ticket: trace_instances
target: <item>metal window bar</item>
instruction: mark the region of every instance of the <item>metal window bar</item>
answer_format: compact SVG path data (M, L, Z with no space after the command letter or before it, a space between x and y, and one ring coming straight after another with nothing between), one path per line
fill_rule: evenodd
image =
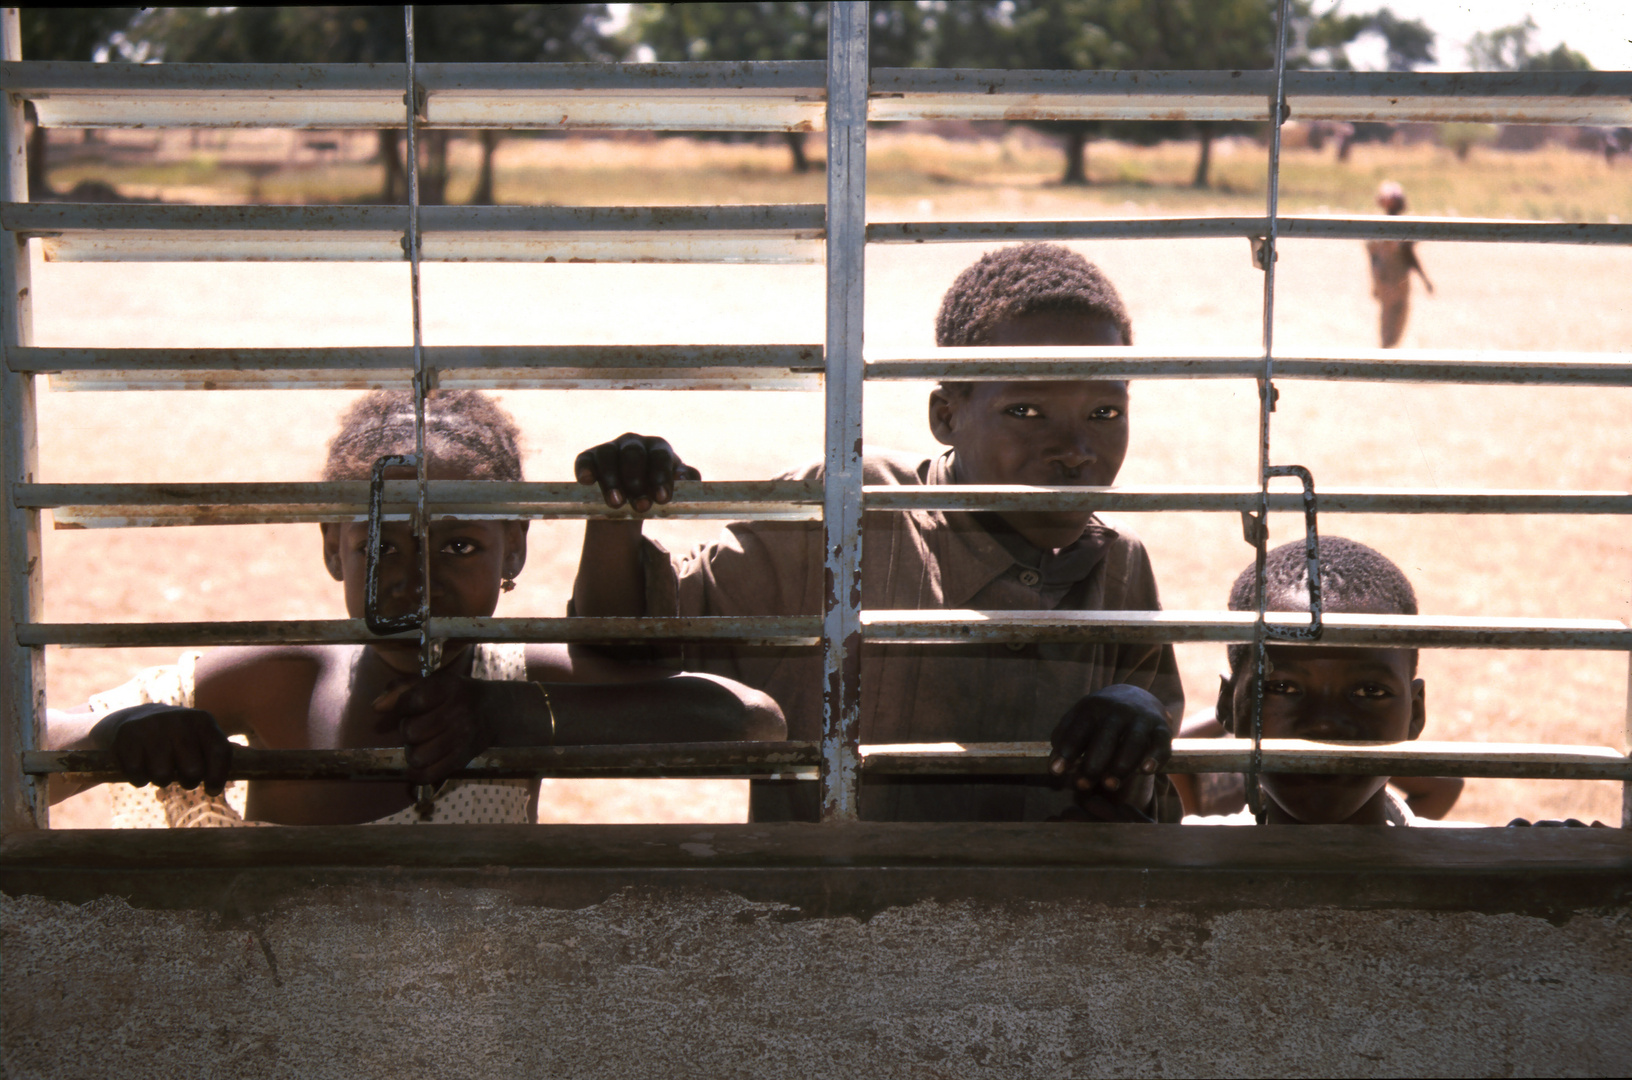
M633 63L420 64L417 77L425 92L427 125L444 128L727 130L746 131L817 130L825 119L826 65L821 61ZM25 61L0 72L0 89L31 99L47 127L77 128L243 127L356 128L400 126L401 67L393 64L198 64L118 65ZM1268 120L1273 71L1066 71L878 68L871 71L867 120ZM1463 73L1291 71L1284 77L1289 116L1302 120L1462 121L1620 126L1632 123L1632 72Z
M8 486L4 538L7 671L28 675L7 695L4 828L41 820L12 750L22 746L29 776L63 769L28 749L43 700L42 645L369 639L360 622L53 626L39 623L38 511L48 505L98 524L169 523L190 510L166 485L81 485L90 501L65 503L55 486L33 484L33 375L49 372L68 389L404 384L405 350L39 350L28 343L27 237L58 258L267 257L401 259L404 253L389 208L340 208L326 218L294 208L184 208L173 216L97 206L54 215L28 202L22 171L21 99L32 99L48 126L340 126L468 127L637 127L809 131L826 113L830 150L828 207L554 209L475 214L425 210L429 256L529 260L585 243L607 257L766 261L810 258L814 239L828 243L830 319L827 352L808 346L420 350L413 359L416 398L433 384L723 387L812 385L829 359L829 475L855 460L862 378L1260 377L1519 383L1628 385L1632 367L1594 354L1405 353L1275 357L1268 337L1274 261L1266 263L1266 338L1263 356L1160 356L1128 350L939 350L930 358L861 357L860 280L866 242L1194 236L1276 236L1628 243L1627 227L1559 223L1284 217L1275 213L1279 171L1273 150L1267 217L1077 222L864 224L865 120L982 116L999 107L1008 118L1463 119L1526 123L1627 123L1632 73L1472 74L1276 72L982 72L866 70L866 4L835 4L829 63L714 65L406 65L400 69L337 65L141 66L19 63L14 9L0 23L10 168L0 192L0 222L13 236L0 250L0 275L17 301L4 309L6 439L0 449ZM825 620L427 620L420 634L477 633L495 640L700 640L823 644L837 682L820 751L828 816L846 816L859 771L985 771L1000 759L1025 772L1036 768L1043 748L855 748L840 642L996 640L1263 641L1268 613L1080 613L1084 618L1005 612L860 612L836 592ZM1041 490L863 491L858 473L824 492L830 558L839 571L860 566L843 522L869 510L1081 504L1125 508L1280 509L1291 493L1245 490ZM1578 775L1564 756L1625 764L1625 756L1597 748L1429 747L1322 747L1182 748L1172 772L1271 765L1287 770L1440 773L1451 767L1541 770L1521 775ZM1632 632L1616 621L1325 618L1328 643L1632 649ZM1624 493L1340 491L1321 492L1327 511L1625 513ZM701 485L675 512L691 517L736 510L809 515L809 493L724 491L729 485ZM471 493L461 509L527 509L541 515L571 512L571 498L536 490ZM303 501L274 507L277 514L349 513L353 499L313 505L316 485L266 485ZM607 768L659 768L627 748L601 751ZM244 490L209 508L255 512ZM160 512L139 523L95 508Z
M55 527L70 529L364 521L368 488L361 482L121 484L23 484L13 491L13 503L26 509L51 509ZM1083 509L1095 512L1257 512L1261 499L1258 488L1220 485L1189 488L1154 486L1082 487L960 486L919 488L868 484L861 489L863 511L1057 511ZM1393 489L1322 488L1319 501L1323 513L1603 515L1632 513L1632 493L1619 491ZM575 483L431 481L428 493L440 512L458 517L499 519L624 518L635 516L628 508L609 509L597 494ZM674 500L643 515L648 518L811 521L821 520L822 487L814 481L681 482ZM386 518L406 519L411 493L404 481L387 481L384 488ZM1304 507L1299 493L1275 491L1268 496L1272 512L1297 512Z
M425 352L439 388L815 390L823 386L822 345L664 346L429 346ZM411 387L411 361L408 349L393 347L155 349L31 347L13 350L5 360L13 373L50 375L52 390L362 389ZM946 348L933 351L869 351L864 378L871 380L1047 380L1080 378L1221 379L1253 377L1261 366L1261 354L1180 354L1136 348ZM1395 349L1278 356L1278 379L1517 385L1632 386L1632 363L1585 352Z

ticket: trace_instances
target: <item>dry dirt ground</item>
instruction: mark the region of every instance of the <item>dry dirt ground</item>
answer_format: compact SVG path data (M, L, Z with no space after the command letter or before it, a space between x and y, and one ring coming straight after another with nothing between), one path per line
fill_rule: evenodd
M1414 386L1285 382L1274 422L1274 461L1307 465L1321 484L1626 490L1632 461L1632 390ZM429 265L424 279L428 343L815 342L822 340L823 272L819 266ZM407 271L398 265L35 264L35 338L48 346L281 346L409 343ZM315 478L337 414L354 394L333 392L63 393L40 393L42 479L48 481L287 480ZM316 528L305 526L46 532L47 620L156 620L336 617L341 595L321 567ZM1627 618L1632 597L1632 546L1623 523L1605 517L1323 516L1323 531L1367 541L1395 558L1415 581L1424 614ZM1625 350L1632 341L1632 251L1436 243L1420 250L1439 292L1416 300L1406 347ZM501 396L526 430L529 478L566 481L576 450L628 429L665 434L711 480L762 478L821 455L822 401L818 393L509 392ZM1425 651L1430 737L1619 745L1627 699L1627 656L1567 652ZM1260 342L1262 280L1243 241L1081 243L1124 291L1140 344L1185 349L1254 349ZM1253 483L1255 472L1256 397L1249 382L1151 381L1133 387L1133 443L1121 480L1132 483ZM1357 243L1289 242L1282 249L1276 342L1281 350L1373 348L1376 330L1363 250ZM1217 609L1250 554L1235 515L1168 514L1127 519L1149 545L1168 608ZM875 247L868 256L867 333L870 345L928 347L938 297L981 246ZM736 781L602 781L547 784L545 821L742 820L746 785ZM1472 780L1454 817L1497 823L1523 815L1616 818L1620 795L1612 784ZM527 571L498 614L560 614L570 590L582 526L535 522ZM50 703L65 707L173 655L167 650L50 650ZM924 384L869 384L866 419L869 443L929 453ZM1028 196L1022 208L988 193L971 202L879 201L873 218L1048 213L1047 198ZM1186 646L1179 653L1192 709L1212 703L1223 648ZM96 825L105 806L94 792L57 809L58 825ZM709 524L666 524L653 531L678 543L712 534ZM1287 515L1272 522L1273 543L1299 536L1302 524Z

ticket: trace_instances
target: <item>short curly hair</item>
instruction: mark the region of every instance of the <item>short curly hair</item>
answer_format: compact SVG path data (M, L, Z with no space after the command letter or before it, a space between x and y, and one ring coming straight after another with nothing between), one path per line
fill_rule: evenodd
M510 414L486 394L471 390L432 391L426 398L426 447L431 458L459 467L473 479L522 481L519 428ZM413 396L407 391L375 390L354 402L341 418L340 429L331 440L322 479L329 481L369 479L375 461L384 455L414 453L415 445Z
M1073 311L1104 319L1119 328L1124 344L1132 344L1131 320L1115 287L1096 265L1073 251L1056 244L1032 243L989 252L961 273L944 295L936 320L936 345L946 347L989 345L991 331L999 322L1042 311Z
M1324 536L1319 539L1320 577L1323 610L1330 612L1360 612L1380 614L1417 615L1419 606L1412 584L1394 562L1367 545L1340 536ZM1266 556L1266 594L1268 611L1307 611L1309 604L1306 544L1301 540L1273 548ZM1228 606L1231 611L1256 611L1255 564L1244 568L1231 589ZM1227 649L1232 681L1249 663L1250 646L1236 643ZM1416 650L1411 650L1413 670L1416 663Z

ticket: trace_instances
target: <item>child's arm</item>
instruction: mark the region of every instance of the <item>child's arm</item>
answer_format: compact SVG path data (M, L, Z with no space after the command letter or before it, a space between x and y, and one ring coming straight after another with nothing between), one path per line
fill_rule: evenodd
M451 668L392 690L374 703L387 723L394 719L400 727L415 782L437 783L489 747L781 740L787 729L780 709L771 697L726 679L708 675L681 673L653 679L648 668L642 678L631 681L632 670L600 659L578 657L563 675L575 679L606 677L603 682L482 681L452 674Z
M1413 269L1420 276L1429 295L1434 293L1433 285L1418 259L1415 252L1414 242L1405 242L1402 253L1407 264L1408 272Z
M1097 792L1109 795L1114 801L1141 808L1150 800L1153 774L1171 755L1172 736L1166 708L1152 693L1129 684L1114 684L1081 699L1069 709L1053 731L1050 770L1056 776L1071 778L1078 792L1091 799Z
M202 783L209 794L219 794L224 788L232 750L229 735L256 736L251 720L255 705L291 705L301 712L310 696L312 659L306 649L268 648L225 648L212 650L198 660L192 672L192 707L163 703L140 704L97 716L88 704L66 712L48 710L48 724L44 740L46 748L56 750L90 749L111 751L127 782L139 787L149 783L162 787L174 782L189 790ZM53 777L49 796L54 803L92 785Z
M98 719L86 705L66 713L49 710L45 746L52 750L111 750L128 783L140 787L150 783L162 787L174 782L190 789L202 782L210 795L223 791L231 758L231 743L210 712L161 704L144 704L112 712ZM93 785L53 777L48 791L52 804Z
M608 507L629 507L641 514L671 499L675 480L701 480L699 471L683 463L665 439L627 433L617 439L581 452L575 462L575 475L581 484L599 484ZM641 555L642 521L638 518L618 520L590 519L586 524L583 548L574 590L573 611L580 616L639 616L645 613L645 586Z

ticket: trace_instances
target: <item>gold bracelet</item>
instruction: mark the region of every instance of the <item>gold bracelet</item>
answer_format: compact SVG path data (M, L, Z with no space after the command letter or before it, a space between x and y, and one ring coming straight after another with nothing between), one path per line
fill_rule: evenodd
M550 723L550 745L555 745L557 732L555 711L549 694L544 684L530 681L530 684L537 688L543 697Z

